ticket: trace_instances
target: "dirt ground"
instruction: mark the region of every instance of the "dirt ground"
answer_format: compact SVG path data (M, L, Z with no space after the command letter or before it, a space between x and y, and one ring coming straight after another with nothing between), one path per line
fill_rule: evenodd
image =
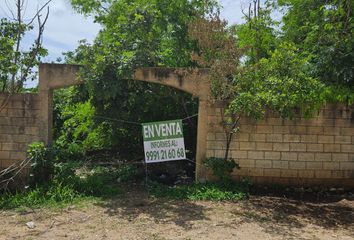
M5 211L0 212L0 239L19 239L23 240L36 239L154 239L248 239L341 239L345 240L354 239L354 198L346 196L319 201L306 201L289 199L282 197L260 196L251 196L250 199L238 202L182 201L155 199L149 198L146 193L139 191L129 193L119 199L88 203L81 206L71 206L61 210L40 209L21 212ZM35 224L35 229L29 229L25 224L32 220Z

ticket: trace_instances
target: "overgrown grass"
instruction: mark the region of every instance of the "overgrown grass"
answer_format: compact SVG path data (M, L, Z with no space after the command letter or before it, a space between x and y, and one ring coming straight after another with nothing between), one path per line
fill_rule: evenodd
M61 163L56 165L53 180L45 185L37 186L22 192L0 194L0 209L12 209L22 207L36 208L45 207L64 207L70 204L77 203L84 200L104 198L117 196L123 192L118 183L128 181L135 177L136 169L131 166L125 166L118 168L97 167L91 168L84 168L81 164L75 163Z
M157 197L163 197L171 199L182 200L203 200L222 201L226 200L231 201L241 200L247 198L249 194L249 184L246 182L231 182L226 183L196 183L188 185L167 186L162 184L152 183L149 188L150 195Z
M118 168L108 167L88 167L76 162L72 163L60 163L55 165L54 174L51 181L46 184L39 185L21 192L13 193L0 193L0 209L42 208L40 207L61 208L73 204L77 204L91 200L96 201L118 196L123 193L122 183L127 183L135 181L138 175L137 167L126 165ZM241 182L230 182L224 183L197 183L186 185L169 186L156 183L149 184L149 192L152 197L165 198L180 200L207 200L220 201L225 200L234 201L244 199L248 197L249 189L249 185L247 181Z
M24 192L10 193L5 193L0 196L0 209L12 209L24 207L32 208L49 207L64 207L69 204L77 203L85 199L91 198L76 191L70 186L58 185L46 186L37 187L28 191Z

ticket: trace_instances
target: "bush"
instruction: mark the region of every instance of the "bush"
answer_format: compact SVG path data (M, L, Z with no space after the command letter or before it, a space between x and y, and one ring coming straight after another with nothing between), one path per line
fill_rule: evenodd
M53 154L52 150L44 145L44 143L39 142L35 142L31 144L30 144L28 149L27 152L28 157L31 162L30 177L30 185L33 186L47 183L50 181L53 170L54 165L53 164Z
M230 180L231 178L231 174L235 168L239 169L239 165L232 159L228 159L211 157L212 158L209 158L204 161L204 165L208 168L212 170L214 176L217 176L221 182L226 182Z

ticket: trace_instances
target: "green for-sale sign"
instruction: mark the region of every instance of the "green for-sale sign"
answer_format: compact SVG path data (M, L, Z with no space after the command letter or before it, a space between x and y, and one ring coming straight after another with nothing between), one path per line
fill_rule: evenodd
M185 148L183 135L182 120L173 120L169 121L146 123L142 124L142 130L144 142L145 162L150 163L163 162L168 161L181 160L185 159Z

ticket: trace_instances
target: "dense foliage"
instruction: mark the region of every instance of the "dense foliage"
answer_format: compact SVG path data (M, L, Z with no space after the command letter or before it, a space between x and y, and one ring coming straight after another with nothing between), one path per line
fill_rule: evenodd
M254 65L272 57L272 52L279 48L280 52L285 45L290 44L296 51L298 60L303 61L306 67L306 76L319 81L326 86L322 90L323 100L329 102L343 101L352 104L354 101L354 81L354 39L354 22L353 18L354 6L352 0L346 0L342 1L336 0L325 1L317 0L266 0L263 5L257 0L254 4L250 4L249 11L245 13L245 23L232 26L237 37L239 46L248 48L245 57L247 67ZM286 74L285 70L282 74Z
M223 117L227 139L231 141L233 133L237 133L239 116L244 115L256 118L262 118L267 108L279 113L283 117L292 117L299 112L307 116L313 114L324 102L341 101L354 102L352 82L353 58L352 4L348 1L280 0L254 1L243 12L245 16L245 23L230 26L220 19L217 2L197 0L160 1L94 0L89 1L71 0L73 7L80 13L92 16L103 27L92 45L82 41L76 50L66 54L66 62L83 64L82 76L86 81L86 86L79 89L64 90L56 93L56 130L57 143L78 158L87 152L105 149L117 149L133 158L141 156L141 145L140 129L138 125L111 120L117 119L138 123L165 119L180 118L192 115L197 112L196 100L190 96L165 87L131 81L131 75L136 67L146 66L189 67L208 67L212 69L212 92L214 99L224 102L229 106ZM195 143L196 121L186 124L187 140ZM281 13L283 18L276 17Z
M350 87L354 87L354 21L353 17L354 11L354 5L352 0L331 0L327 1L315 0L278 0L279 4L283 9L284 13L282 31L283 29L283 38L287 41L293 42L301 51L306 53L310 58L313 75L316 76L324 82L329 84L342 85Z
M162 86L138 82L130 80L134 69L141 66L158 66L181 67L196 66L190 58L190 52L197 46L188 37L188 24L195 15L205 13L213 4L197 0L159 1L72 1L73 6L80 12L94 16L96 21L101 24L102 29L92 45L83 41L75 51L66 54L66 62L82 64L84 68L81 73L86 82L85 87L79 90L82 103L76 102L77 106L57 108L56 123L62 130L56 134L58 143L69 148L77 149L77 144L83 145L84 150L111 149L118 149L122 153L130 158L142 157L141 130L139 125L130 122L140 123L161 120L184 118L195 114L198 108L197 100L188 94ZM194 158L196 137L196 126L195 119L190 119L185 127L187 146L191 153L190 158ZM66 93L58 93L58 105L62 100L61 95ZM70 96L77 99L75 95Z

